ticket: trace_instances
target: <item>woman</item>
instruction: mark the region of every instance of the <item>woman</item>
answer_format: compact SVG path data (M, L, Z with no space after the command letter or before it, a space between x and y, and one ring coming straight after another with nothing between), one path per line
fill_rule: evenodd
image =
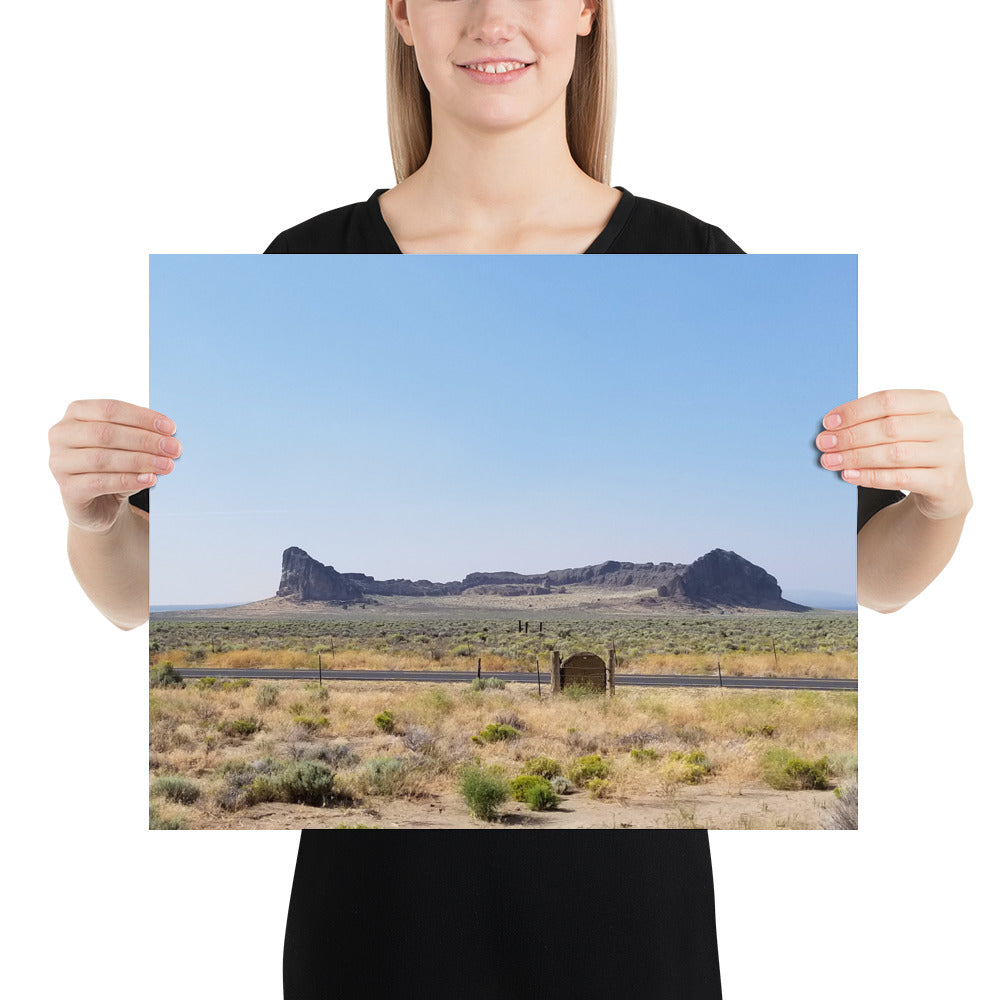
M543 988L544 995L660 994L710 1000L721 996L707 838L704 831L631 832L627 850L617 836L579 832L542 854L535 842L485 834L474 842L438 834L431 844L410 831L398 842L332 838L316 831L303 834L286 939L285 996L293 1000L343 993L382 996L425 986L441 996L502 997ZM270 252L519 252L741 252L723 232L684 213L608 186L613 90L610 4L595 0L390 0L387 10L390 118L398 187L284 231L268 248ZM859 600L882 611L898 608L930 582L952 553L971 502L962 459L961 426L939 393L890 392L855 401L827 413L818 442L823 464L867 491L859 514ZM115 401L75 402L51 433L52 463L70 520L70 555L77 576L96 604L121 628L144 622L148 607L148 520L132 496L171 471L182 450L167 416ZM537 959L539 941L552 949ZM902 502L898 486L914 490Z
M389 191L376 191L368 201L326 213L279 234L266 252L303 253L421 253L742 252L723 232L683 212L609 186L614 119L614 40L610 0L389 0L385 17L390 143L398 185Z

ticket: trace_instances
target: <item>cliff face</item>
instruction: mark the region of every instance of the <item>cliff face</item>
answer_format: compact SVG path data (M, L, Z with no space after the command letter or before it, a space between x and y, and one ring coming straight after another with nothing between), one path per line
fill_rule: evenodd
M303 549L291 547L284 551L282 559L282 571L277 596L302 601L355 602L363 599L364 593L357 584L336 571L333 567L324 565L312 558Z
M533 575L510 572L471 573L462 582L436 583L425 580L412 581L400 579L380 581L361 573L340 573L310 557L304 550L292 546L283 552L281 581L276 595L296 600L347 603L364 601L367 596L447 596L469 591L504 596L527 596L550 593L552 589L580 583L590 586L656 588L659 597L697 607L727 606L790 611L807 610L803 606L784 600L775 578L766 571L733 552L715 549L689 564L607 562L600 564Z
M703 605L715 605L722 604L771 610L806 611L804 606L783 599L776 579L766 571L733 552L715 549L686 566L679 567L674 579L658 587L658 596L684 600Z

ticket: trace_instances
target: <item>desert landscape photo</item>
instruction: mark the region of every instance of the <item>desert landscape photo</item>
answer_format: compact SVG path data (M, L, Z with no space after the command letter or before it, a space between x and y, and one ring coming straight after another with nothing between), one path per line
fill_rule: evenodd
M825 410L855 394L856 258L746 258L738 262L642 260L626 271L560 259L441 260L324 262L153 256L151 260L151 402L176 420L185 455L152 496L149 753L150 829L458 828L506 830L579 828L854 829L858 827L858 641L854 593L853 491L818 467L810 443ZM498 283L517 288L524 321L484 335L462 330ZM834 336L845 349L819 371ZM569 308L569 286L594 289ZM372 311L373 289L394 288Z

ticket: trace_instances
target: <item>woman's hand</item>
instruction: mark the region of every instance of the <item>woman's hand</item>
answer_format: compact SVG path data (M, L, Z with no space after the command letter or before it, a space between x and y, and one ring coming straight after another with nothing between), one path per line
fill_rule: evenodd
M944 395L931 390L884 390L834 408L823 419L824 431L816 437L816 446L822 452L821 463L825 468L839 472L845 481L858 486L911 492L911 505L928 519L941 520L965 516L973 504L965 469L962 424L951 410Z
M71 403L64 417L49 430L50 455L49 466L60 488L64 505L71 525L83 531L101 533L110 531L128 504L128 497L155 484L158 475L169 474L181 452L181 445L173 436L176 429L174 422L161 413L116 400L84 400Z

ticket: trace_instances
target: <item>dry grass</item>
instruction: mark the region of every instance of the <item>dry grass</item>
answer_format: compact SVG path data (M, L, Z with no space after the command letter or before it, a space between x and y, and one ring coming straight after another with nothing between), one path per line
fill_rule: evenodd
M858 678L858 657L856 651L839 651L835 653L814 652L778 653L776 658L773 653L730 653L721 657L722 672L726 676L837 678ZM627 662L621 672L643 674L693 674L716 675L719 662L714 655L675 655L649 654Z
M766 751L778 745L810 759L827 755L844 774L856 766L857 695L837 692L749 692L709 689L630 690L621 687L614 698L538 695L531 685L512 684L501 690L472 691L467 685L341 682L323 685L298 681L270 682L271 698L260 697L260 681L243 688L196 687L157 690L150 693L150 766L152 775L177 774L198 781L203 795L186 809L204 813L192 826L211 824L212 805L223 782L219 768L227 762L335 757L338 786L360 804L386 805L369 772L373 758L400 758L404 770L392 796L414 802L456 794L458 766L477 757L484 765L498 765L509 779L517 775L528 758L545 755L559 761L564 775L579 756L596 753L609 762L608 785L602 788L600 809L646 800L668 805L692 793L747 797L765 791L761 765ZM475 745L470 739L488 724L512 717L522 734L518 739ZM670 755L702 752L710 766L693 791L687 783L684 764ZM259 723L259 730L246 736L227 736L222 727L242 719ZM388 709L395 715L395 732L383 733L375 726L375 716ZM634 759L631 749L653 750L652 759ZM751 812L748 828L763 828L764 819ZM310 727L294 720L302 716L319 723ZM349 766L343 766L343 754L353 755Z
M467 657L429 649L424 652L342 649L333 654L323 653L322 668L332 674L339 670L424 670L471 671L481 659L482 669L488 673L533 670L535 662L486 652ZM723 676L761 676L856 679L858 674L856 651L840 651L835 653L813 652L779 653L776 658L772 653L731 653L721 658ZM207 652L196 662L198 667L223 674L229 670L263 668L288 669L317 669L317 655L303 650L252 648L215 653ZM661 674L716 675L719 663L713 654L649 654L623 660L618 671L623 674ZM150 666L171 661L175 667L189 665L175 652L160 652L150 657ZM549 661L542 656L541 671L548 673Z

